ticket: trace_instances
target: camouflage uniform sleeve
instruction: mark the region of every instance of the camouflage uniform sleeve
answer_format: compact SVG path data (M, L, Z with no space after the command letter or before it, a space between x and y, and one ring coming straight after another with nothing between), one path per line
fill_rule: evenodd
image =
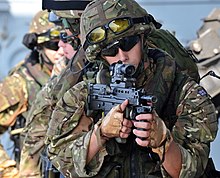
M88 146L93 128L92 119L86 116L84 112L84 108L86 100L87 94L87 86L85 82L80 82L66 92L62 98L58 102L54 111L53 110L52 118L49 124L47 135L51 140L51 142L48 146L48 155L54 166L60 171L67 177L90 177L96 174L100 168L104 157L103 150L91 161L90 165L86 166L86 162L87 152Z
M21 159L19 167L20 173L20 177L40 177L41 173L39 164L40 162L40 155L43 150L44 146L44 141L46 133L48 126L49 119L52 113L53 102L50 95L52 85L56 81L56 77L54 79L49 81L39 92L37 95L35 100L28 114L27 121L26 120L27 123L24 129L22 134L26 135L25 136L25 137L21 154Z
M6 77L4 81L0 84L0 125L7 127L13 125L15 121L17 116L21 113L26 111L27 109L27 102L28 94L25 80L18 74L14 73L13 75Z
M176 113L178 117L177 121L173 129L172 134L175 140L178 144L181 151L182 157L182 168L180 174L180 178L191 177L199 177L203 174L207 164L210 150L210 143L215 139L217 132L218 127L215 107L211 101L207 93L203 88L193 81L190 81L184 85L183 89L180 96L180 101Z

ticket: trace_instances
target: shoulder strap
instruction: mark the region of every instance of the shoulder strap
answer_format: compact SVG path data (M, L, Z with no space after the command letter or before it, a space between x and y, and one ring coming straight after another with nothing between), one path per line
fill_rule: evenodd
M165 117L165 122L167 126L171 131L176 122L178 118L176 115L176 110L179 103L179 99L182 89L183 86L185 85L186 81L190 79L187 75L184 74L179 71L177 71L175 80L172 86L171 92L168 98L167 103L163 109L162 116L164 119Z
M184 48L182 44L176 39L174 35L169 32L169 31L161 29L156 29L152 31L147 38L148 39L147 44L150 46L154 48L158 48L162 49L172 56L176 62L178 67L179 67L182 72L187 74L193 78L198 82L200 77L199 78L198 68L196 64L197 60L198 61L194 55Z

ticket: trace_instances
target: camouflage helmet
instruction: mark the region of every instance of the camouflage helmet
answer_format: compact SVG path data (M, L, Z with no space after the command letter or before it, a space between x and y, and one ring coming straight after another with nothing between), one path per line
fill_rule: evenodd
M69 29L72 33L78 35L80 32L80 18L83 11L81 10L53 10L54 14L59 17L62 22L63 26L65 29Z
M136 1L132 0L95 0L89 4L86 8L81 17L81 23L80 27L81 35L81 39L86 56L88 60L93 61L95 60L98 54L101 50L101 48L115 40L121 38L128 36L135 35L151 31L154 26L152 22L147 18L151 17ZM117 18L143 18L147 21L143 22L136 23L129 28L129 29L124 32L119 34L115 34L109 30L107 30L107 36L104 41L97 44L90 44L86 38L86 37L91 31L97 27L104 26L113 20Z
M70 18L77 19L78 17L78 20L81 16L83 12L82 10L54 10L53 12L58 16L64 18Z
M37 35L37 43L40 44L54 39L59 40L60 31L62 30L61 26L56 26L54 23L50 22L48 18L49 14L45 9L44 11L40 11L36 14L31 22L29 30L30 35L32 33L38 34Z

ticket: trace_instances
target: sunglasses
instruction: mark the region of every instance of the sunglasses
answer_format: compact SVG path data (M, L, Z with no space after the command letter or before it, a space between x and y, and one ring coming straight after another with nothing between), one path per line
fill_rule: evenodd
M52 39L56 38L59 39L61 27L57 26L57 27L52 28L46 32L40 35L41 36L48 36Z
M71 44L74 50L78 50L80 46L81 45L80 40L78 37L77 38L75 34L73 34L68 36L66 32L62 33L60 35L60 40L61 40L65 43Z
M39 35L38 35L37 39L38 43L41 43L46 42L50 40L59 40L60 32L60 28L58 27L54 27L56 28L52 28L46 32Z
M59 41L47 41L49 42L45 42L44 45L45 48L56 51L59 49L58 42Z
M104 56L109 56L113 57L117 55L118 53L119 48L123 51L128 51L130 50L139 42L140 38L137 34L136 36L133 36L125 37L121 39L110 44L106 47L101 50L101 55Z
M131 28L134 24L140 24L138 23L148 24L152 21L151 20L148 15L143 17L135 18L131 18L127 17L115 19L110 21L109 23L104 25L104 26L97 27L90 31L86 37L88 43L91 44L95 44L99 43L103 41L107 38L107 31L108 29L114 33L115 35L120 34L126 31Z

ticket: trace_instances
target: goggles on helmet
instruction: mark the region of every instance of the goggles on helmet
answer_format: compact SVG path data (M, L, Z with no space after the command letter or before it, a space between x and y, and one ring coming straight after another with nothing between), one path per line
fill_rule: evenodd
M140 38L138 35L136 35L134 36L125 37L110 44L106 47L101 50L101 55L104 56L109 56L113 57L117 55L119 47L122 51L128 51L130 50L139 42Z
M40 35L41 36L47 36L51 38L51 39L55 38L59 39L61 27L54 27L56 28L52 28L46 32Z
M51 29L46 32L42 34L38 35L38 40L37 38L38 43L41 43L49 41L55 39L59 39L60 33L60 29L56 28L53 28Z
M74 34L68 36L66 32L62 33L60 35L60 41L61 39L64 43L68 43L72 45L74 50L77 50L79 48L80 44L80 39Z
M110 21L109 23L102 26L97 27L90 31L86 37L86 41L87 40L89 44L95 44L99 43L103 41L107 38L107 31L108 29L112 31L115 34L120 34L126 31L131 28L134 24L145 23L143 24L148 24L150 23L150 19L148 19L148 16L143 16L145 17L133 18L127 17L115 19Z
M49 42L45 42L44 45L45 48L56 51L59 49L58 42L59 41L47 41Z

